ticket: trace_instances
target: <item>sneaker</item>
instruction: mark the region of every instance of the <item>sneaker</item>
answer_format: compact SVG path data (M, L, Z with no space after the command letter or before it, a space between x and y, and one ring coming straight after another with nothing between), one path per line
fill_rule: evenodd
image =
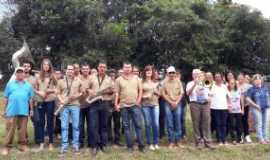
M168 147L169 149L173 149L174 148L174 144L172 143L170 143Z
M133 153L133 148L128 148L128 153L131 153L129 154Z
M252 141L249 135L245 137L246 142L248 143L252 143Z
M270 141L269 140L265 140L266 145L267 144L270 144Z
M59 154L61 154L58 156L63 157L67 152L67 150L65 149L61 149Z
M263 140L262 140L258 143L263 144L268 144Z
M139 147L139 152L144 153L145 153L145 151L144 147Z
M93 157L96 157L98 153L98 149L96 148L92 148L91 153Z
M109 151L108 147L104 146L102 148L101 146L101 151L104 153L108 153Z
M26 152L30 150L29 149L27 145L21 145L17 148L22 152Z
M123 147L123 143L122 145L121 143L117 141L118 142L116 142L113 144L119 147Z
M215 148L215 147L208 143L205 143L205 147L211 150L214 150Z
M38 148L34 148L32 151L37 153L38 152L42 152L44 149L44 144L40 144Z
M155 149L156 148L152 145L150 145L149 147L149 151L150 150L154 151Z
M9 149L8 148L4 148L1 152L2 157L3 156L7 156L9 153Z
M77 148L76 148L72 151L77 155L81 154L80 153L80 150Z
M223 146L228 146L230 145L226 142L222 143L225 145Z
M157 145L154 145L154 147L157 151L158 150L160 149L159 145L155 144Z
M54 150L54 148L53 144L49 144L49 149L47 150L52 151Z
M175 147L180 148L182 148L183 147L180 142L176 142L175 145Z

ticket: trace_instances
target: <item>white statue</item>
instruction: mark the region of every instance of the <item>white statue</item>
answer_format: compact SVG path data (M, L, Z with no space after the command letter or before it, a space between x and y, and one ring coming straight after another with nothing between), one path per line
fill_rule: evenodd
M17 69L15 68L20 67L21 63L20 65L20 59L23 58L30 59L32 61L33 59L28 45L26 41L24 40L22 48L21 48L12 55L12 64L14 69ZM14 80L15 78L15 72L14 72L9 81Z

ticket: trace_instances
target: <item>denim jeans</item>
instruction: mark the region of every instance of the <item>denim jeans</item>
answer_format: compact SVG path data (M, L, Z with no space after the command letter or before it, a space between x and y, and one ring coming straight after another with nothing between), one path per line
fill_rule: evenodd
M121 115L123 123L124 132L127 145L128 148L133 148L132 138L131 133L131 125L130 120L131 120L135 127L135 129L138 145L139 143L139 148L144 148L143 140L142 127L143 120L142 117L142 113L141 108L135 105L131 107L125 107L121 108Z
M170 104L166 102L165 107L166 120L168 136L169 143L177 143L181 138L181 114L182 110L180 102L179 104L178 104L175 110L172 110Z
M37 122L36 123L35 127L36 133L36 140L38 144L43 143L44 143L45 129L45 122L46 120L47 127L47 131L49 138L49 143L53 143L54 124L54 117L55 101L52 101L48 102L43 102L38 104L37 108L39 117ZM46 119L45 117L46 115Z
M80 110L79 106L74 106L75 105L71 106L65 106L61 114L61 127L62 145L62 150L67 150L68 148L68 139L69 121L71 117L72 123L72 144L74 149L79 149L79 126Z
M213 112L213 117L212 117L216 126L216 130L217 140L218 143L225 143L226 141L227 126L228 116L228 110L221 110L214 109L210 110Z
M269 140L268 129L269 131L269 120L270 112L270 108L263 109L260 111L254 108L250 108L254 117L255 122L255 126L258 140L260 141Z
M108 142L108 125L109 111L110 103L108 102L97 102L93 104L89 108L88 116L89 118L88 141L89 146L92 148L101 148L106 146Z
M120 134L121 126L121 122L120 120L121 116L120 112L114 111L110 114L110 115L108 119L108 138L111 143L115 143L116 144L120 142Z
M147 140L147 144L149 145L153 144L156 145L158 144L159 134L159 106L143 106L142 109L144 117L145 125L146 136ZM153 138L151 141L151 133L153 134L152 138Z
M185 100L181 100L180 104L181 102L181 116L180 120L181 128L181 138L185 138L183 137L186 136L186 124L185 126L186 120L186 102L183 101Z
M165 106L165 100L162 98L160 98L159 101L159 107L160 111L159 118L159 127L160 125L159 134L160 138L163 138L164 137L166 133L165 134L166 126L166 121Z
M88 107L86 108L81 108L80 111L80 124L79 122L80 128L80 147L83 147L84 145L84 141L86 136L85 135L85 121L87 124L87 130L88 132L89 124L89 117L88 115L89 109Z

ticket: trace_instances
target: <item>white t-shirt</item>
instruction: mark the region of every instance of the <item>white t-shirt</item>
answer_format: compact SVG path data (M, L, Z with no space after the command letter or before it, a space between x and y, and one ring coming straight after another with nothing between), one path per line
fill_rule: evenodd
M228 104L232 107L231 108L232 113L241 113L241 91L239 90L233 91L235 90L229 92L231 93L229 95L230 101L232 103Z
M203 103L208 101L209 97L209 95L210 91L208 87L196 85L192 92L191 92L189 96L190 102L198 102ZM187 85L186 90L187 91L191 89L195 82L194 81L190 81Z
M226 110L228 109L227 96L228 94L229 96L229 92L226 86L227 85L221 84L223 85L219 86L215 84L212 87L210 95L211 95L211 103L210 107L211 109L222 110Z

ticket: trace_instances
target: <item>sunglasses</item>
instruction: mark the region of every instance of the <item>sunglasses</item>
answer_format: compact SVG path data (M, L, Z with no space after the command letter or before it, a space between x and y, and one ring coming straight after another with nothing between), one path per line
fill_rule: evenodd
M175 72L169 72L169 74L175 74Z

